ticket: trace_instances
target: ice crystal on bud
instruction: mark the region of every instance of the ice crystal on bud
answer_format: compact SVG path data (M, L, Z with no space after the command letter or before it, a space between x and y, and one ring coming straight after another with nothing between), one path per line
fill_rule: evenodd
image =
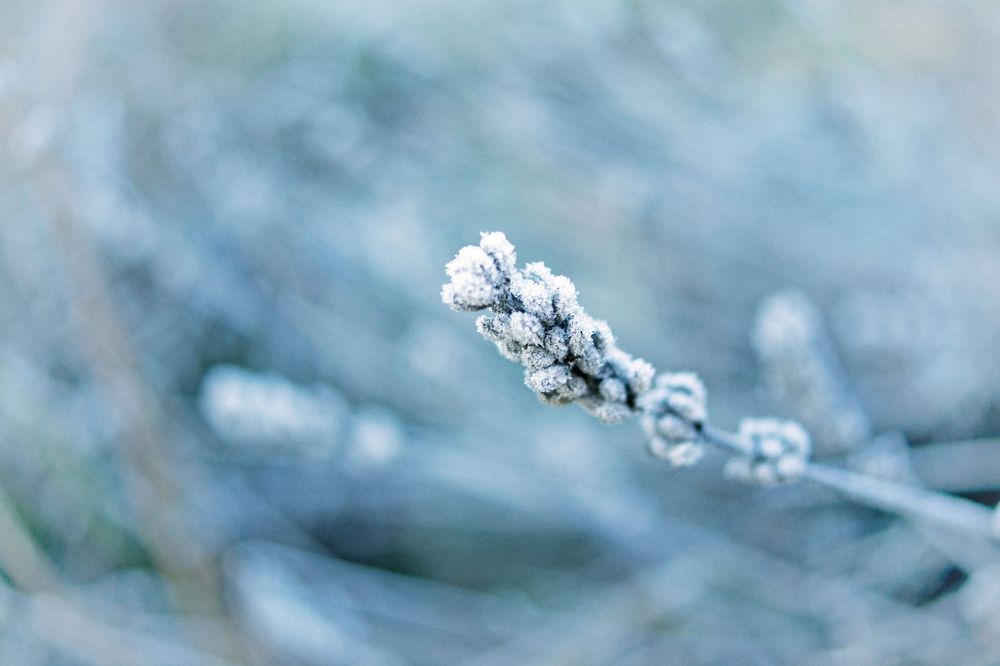
M740 423L739 436L751 445L751 455L731 459L725 469L729 476L745 481L767 485L794 480L800 476L805 469L811 449L809 434L797 422L767 418L762 419L745 419Z
M527 386L537 393L545 394L554 392L568 382L570 377L568 369L561 365L553 365L527 373L525 377L525 382Z
M477 329L482 336L494 343L504 357L521 364L525 371L525 383L546 404L560 405L576 402L604 423L617 423L634 414L640 397L650 389L655 372L651 365L620 350L607 323L591 318L577 302L577 290L568 277L553 274L542 262L531 262L518 271L514 249L501 232L483 233L479 246L464 247L445 269L451 281L442 288L442 300L456 311L490 310L477 319Z
M545 332L541 323L537 318L532 315L522 312L514 312L510 317L509 335L518 343L524 345L541 346L543 343L543 336Z

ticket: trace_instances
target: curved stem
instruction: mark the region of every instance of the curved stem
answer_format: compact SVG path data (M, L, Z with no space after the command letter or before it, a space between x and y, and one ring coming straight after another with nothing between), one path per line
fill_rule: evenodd
M886 511L956 529L995 541L1000 541L1000 536L993 527L993 513L989 508L969 500L908 485L896 483L831 466L810 462L803 473L803 478L831 489L855 501Z
M804 470L802 478L827 488L847 498L870 507L961 531L996 542L1000 542L1000 534L993 526L993 511L973 501L904 484L897 483L823 464L809 462ZM735 434L706 425L701 431L703 441L739 455L748 455L751 451L750 445Z

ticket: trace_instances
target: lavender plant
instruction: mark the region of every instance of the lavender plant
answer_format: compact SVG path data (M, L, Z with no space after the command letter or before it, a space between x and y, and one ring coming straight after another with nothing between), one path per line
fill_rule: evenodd
M575 403L604 423L617 424L632 416L640 416L650 453L678 468L694 464L701 458L706 443L735 454L725 468L730 477L765 486L805 479L831 489L855 501L992 540L999 540L991 510L973 502L809 461L812 446L809 434L799 422L772 418L743 420L736 434L712 427L708 422L707 391L696 374L689 372L657 373L649 363L620 350L607 323L590 317L577 301L577 290L568 277L553 274L541 261L518 268L515 249L502 232L482 233L479 246L465 246L445 268L450 281L442 287L442 301L456 311L485 311L477 320L478 333L496 345L502 356L523 366L525 384L546 404L559 406ZM790 346L760 325L756 335L758 347L779 354ZM812 326L803 327L803 344L791 346L807 348L818 334ZM796 322L809 324L799 308L793 308Z

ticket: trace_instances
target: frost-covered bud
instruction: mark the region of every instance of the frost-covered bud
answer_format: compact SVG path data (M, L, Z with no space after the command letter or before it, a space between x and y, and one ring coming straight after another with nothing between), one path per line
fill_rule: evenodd
M629 383L630 387L636 394L640 394L644 393L650 389L656 372L654 367L649 363L642 359L635 359L629 371Z
M581 404L586 411L594 416L603 423L608 424L615 424L620 423L629 417L632 413L628 406L622 403L589 399L582 402Z
M697 375L691 372L678 372L674 373L662 373L655 378L654 391L660 398L666 411L670 411L693 423L703 423L707 417L707 410L706 406L707 392L703 383Z
M550 393L555 391L569 382L570 378L569 370L565 366L557 365L553 365L537 370L526 369L525 374L525 383L529 388L538 393Z
M601 372L604 365L604 358L599 350L595 347L591 347L584 349L575 361L575 365L583 374L593 376L598 376Z
M481 310L494 304L499 299L501 275L492 259L480 248L469 246L461 249L454 259L446 265L446 271L451 281L443 286L441 294L443 302L456 310L465 311Z
M593 337L596 332L596 324L594 320L588 316L584 315L580 315L573 318L569 323L568 331L569 337L568 341L569 349L574 355L582 356L588 348L595 348Z
M665 460L674 467L683 467L692 465L699 461L704 453L703 447L698 443L690 441L673 442L664 438L655 436L647 440L647 449L652 456Z
M516 262L516 257L513 246L508 242L501 232L483 234L479 247L467 246L461 249L453 260L446 265L446 272L451 281L442 287L441 297L443 302L458 311L476 311L495 305L503 296Z
M649 450L654 456L665 459L675 466L691 465L703 454L700 430L707 416L706 402L707 393L700 379L691 372L665 373L658 375L653 382L644 367L636 371L636 382L653 383L653 387L641 395L638 406L643 410L642 424L647 437Z
M568 334L564 328L560 327L554 327L546 333L544 343L545 349L556 358L560 361L564 360L568 353Z
M500 296L500 272L487 254L477 247L463 247L446 268L451 281L441 288L441 300L455 310L481 310L494 304Z
M556 364L556 358L540 347L527 347L521 354L520 361L527 370L536 371Z
M523 272L514 276L511 286L511 295L519 301L524 311L533 315L546 324L554 323L556 315L556 310L554 302L554 288L551 271L541 262L528 263Z
M582 373L589 375L596 375L600 373L605 361L605 355L595 342L600 339L596 322L586 314L582 312L569 321L568 332L569 336L568 343L569 352L576 358L576 365Z
M627 399L627 391L625 383L619 379L613 378L608 378L601 381L599 387L599 391L601 395L606 401L624 403Z
M509 360L520 363L524 347L510 335L511 324L510 315L502 313L497 315L492 313L479 316L476 321L477 330L482 336L496 345L500 353Z
M538 397L543 403L556 406L563 406L582 398L588 394L588 388L586 382L578 376L570 375L568 382L551 393L547 393L539 394Z
M666 414L653 420L653 434L670 440L679 441L685 441L696 439L698 435L697 430L691 423L679 417L672 414Z
M642 426L647 438L647 448L653 456L666 460L676 467L685 466L693 464L699 460L703 453L703 447L699 440L700 434L690 423L672 414L666 414L659 416L646 412L642 418Z
M577 291L575 286L569 278L561 275L555 275L550 279L549 283L553 293L553 303L558 316L567 319L575 315L579 308L577 301Z
M503 314L491 314L483 314L477 318L476 323L477 331L484 337L492 342L497 343L501 342L509 337L509 327L510 319L509 315Z
M611 367L617 377L621 377L627 384L634 394L638 395L646 392L651 386L655 370L649 363L642 359L635 358L617 348L613 348L608 350L605 356L606 363Z
M809 434L796 422L769 418L761 419L745 419L740 423L739 436L751 445L751 455L731 459L726 467L726 473L730 476L744 481L766 485L795 480L805 471L811 449Z
M513 312L510 317L510 322L509 333L512 338L521 344L526 345L534 345L541 346L543 343L543 338L545 331L540 321L532 315L522 312Z
M502 232L485 232L481 234L480 248L492 258L501 272L507 275L512 274L516 269L516 255L514 246L510 243Z

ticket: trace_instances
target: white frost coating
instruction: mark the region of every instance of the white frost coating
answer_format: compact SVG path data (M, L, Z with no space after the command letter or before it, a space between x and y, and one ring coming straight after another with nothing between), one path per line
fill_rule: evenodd
M477 329L483 337L493 342L504 357L525 367L525 383L546 404L561 405L575 402L605 423L617 423L636 412L638 398L650 389L655 372L651 365L618 349L608 323L592 319L577 302L577 289L567 277L553 274L542 262L530 262L521 270L516 269L516 252L501 232L483 233L479 246L464 247L445 269L451 281L442 287L442 301L457 311L491 310L477 318Z
M726 466L726 473L731 477L748 482L768 485L797 479L805 469L811 449L809 434L797 422L768 418L761 419L745 419L740 423L739 436L753 446L753 453L749 456L741 456L730 460Z

